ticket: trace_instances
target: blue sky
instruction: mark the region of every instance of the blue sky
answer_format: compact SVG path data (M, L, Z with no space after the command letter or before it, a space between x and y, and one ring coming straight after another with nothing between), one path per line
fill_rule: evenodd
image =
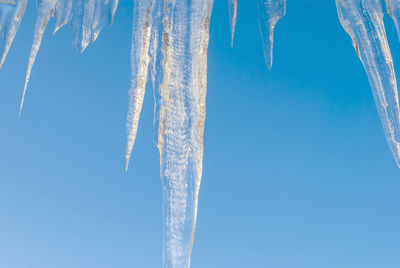
M192 259L192 267L222 268L263 267L286 268L335 268L339 267L392 268L400 266L400 173L386 143L366 76L348 37L339 24L334 1L287 1L287 14L276 26L273 69L268 71L264 62L256 14L256 1L239 1L238 18L234 46L231 50L227 2L216 0L211 23L209 52L207 110L203 179L200 194L198 221ZM51 36L52 22L45 36L32 75L21 120L17 116L34 24L35 6L32 0L0 76L0 268L58 268L161 267L162 241L162 195L160 182L158 153L153 142L153 98L150 90L146 95L139 130L129 171L124 172L125 123L128 95L132 8L131 1L121 1L113 26L104 30L97 41L81 55L71 46L70 30L66 28ZM398 77L400 73L400 47L392 21L386 17L387 31Z

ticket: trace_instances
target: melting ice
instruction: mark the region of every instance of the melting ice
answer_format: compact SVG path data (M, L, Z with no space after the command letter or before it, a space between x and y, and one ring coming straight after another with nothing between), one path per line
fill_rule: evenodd
M259 19L261 35L263 41L265 58L268 69L272 68L274 31L276 23L285 15L286 11L286 0L257 0L258 7L259 11Z
M38 6L37 19L34 31L34 39L29 58L23 94L19 114L21 113L32 68L41 43L44 32L48 22L51 17L55 17L55 27L53 34L66 24L72 25L73 39L73 45L77 48L79 52L83 52L89 43L95 41L99 33L104 26L112 23L113 17L118 4L118 0L37 0Z
M237 9L238 1L236 0L229 0L229 15L231 27L231 46L233 46L234 35L236 23L237 15Z
M27 0L0 0L0 69L2 67L9 50L20 24L26 8Z
M163 189L164 209L164 267L189 267L196 220L198 196L202 171L203 145L203 137L205 117L205 102L207 82L207 51L209 36L209 26L212 8L214 0L172 1L165 1L162 6L160 1L147 0L134 3L134 14L131 65L132 72L130 94L130 106L128 116L128 137L126 158L128 163L132 150L146 86L150 61L153 65L152 70L159 70L158 78L153 76L156 104L155 123L158 133L156 140L160 153L161 175Z
M197 214L198 197L202 171L203 147L203 137L206 108L205 104L207 84L207 50L209 38L209 27L213 4L213 0L134 0L134 10L131 52L131 74L127 126L126 169L128 166L135 140L146 87L150 77L155 99L155 140L160 152L161 178L163 190L164 240L163 255L164 267L173 268L189 267ZM367 74L388 142L397 162L400 167L400 118L397 85L392 58L386 36L383 18L385 13L389 14L395 22L400 37L400 0L385 0L384 6L380 0L336 0L337 9L340 22L351 38L356 51L363 64ZM22 109L30 75L47 25L52 17L55 21L54 33L65 25L71 25L73 37L73 45L81 52L92 42L96 40L102 28L111 24L118 4L118 0L37 0L37 18L33 35L33 42L29 58L20 110ZM25 12L27 0L0 0L0 69L3 64ZM267 68L272 67L274 25L286 14L286 0L257 0L259 12L259 22ZM238 8L238 0L227 0L228 5L232 46L234 37ZM242 0L240 4L248 4Z
M387 39L383 21L384 11L380 0L336 0L336 3L339 19L344 29L352 39L353 45L357 53L365 68L384 130L388 142L397 163L400 167L400 122L399 103L397 87L397 82L393 65L393 61ZM390 14L398 27L398 19L400 3L398 0L386 0L387 13Z

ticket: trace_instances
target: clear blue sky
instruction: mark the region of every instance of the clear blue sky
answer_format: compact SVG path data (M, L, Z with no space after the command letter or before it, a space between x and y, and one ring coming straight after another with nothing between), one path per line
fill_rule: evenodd
M216 0L211 23L206 127L203 182L201 187L197 227L191 268L243 268L247 267L278 268L394 268L400 266L400 173L386 143L366 76L348 37L339 24L334 1L287 1L287 15L276 26L273 71L268 71L264 62L259 32L255 1L240 0L234 48L230 49L230 37L227 3L223 0ZM32 0L0 76L0 268L100 268L161 267L162 241L162 195L160 182L158 153L152 141L153 100L151 91L147 92L130 170L124 172L125 120L127 111L132 11L131 1L121 1L113 26L104 30L97 41L81 55L71 46L70 29L63 29L52 37L50 24L34 67L21 121L17 116L34 24L35 8ZM400 78L400 47L392 21L386 18L388 34L397 73Z

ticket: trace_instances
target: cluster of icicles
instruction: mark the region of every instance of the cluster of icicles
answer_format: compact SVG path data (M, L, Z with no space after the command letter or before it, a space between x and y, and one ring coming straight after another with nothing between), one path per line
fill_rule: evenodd
M149 75L155 95L155 116L156 140L160 153L161 174L164 202L164 248L163 253L164 267L189 267L196 220L198 196L202 171L203 143L203 134L206 110L205 105L207 82L207 50L209 38L209 24L214 0L134 0L133 36L131 54L131 74L127 128L126 167L128 164L134 143L147 82ZM357 53L365 68L373 93L388 143L398 164L400 163L400 118L397 85L392 58L386 36L383 17L387 12L394 20L399 32L400 0L335 0L340 21L345 30L350 36ZM118 0L37 0L38 12L21 105L21 111L31 71L47 24L51 17L55 19L55 32L66 24L71 26L73 34L73 43L81 53L89 43L95 41L101 29L111 23L118 4ZM0 0L0 69L3 64L9 49L20 24L27 4L27 0ZM266 64L270 70L272 63L273 32L276 22L286 14L286 0L257 0ZM237 14L237 0L228 0L231 28L232 44ZM246 0L240 4L249 4Z

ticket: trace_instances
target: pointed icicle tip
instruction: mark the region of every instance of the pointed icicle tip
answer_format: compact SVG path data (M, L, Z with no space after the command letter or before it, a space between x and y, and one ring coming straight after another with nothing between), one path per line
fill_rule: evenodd
M237 15L237 7L238 1L236 0L229 0L228 4L229 12L230 23L231 37L231 47L233 47L234 36L236 23Z
M390 15L393 20L395 24L399 40L400 40L400 1L396 0L385 0L386 4L387 13Z
M85 50L89 44L89 42L84 41L86 40L82 40L78 43L73 44L73 45L77 50L81 55Z
M388 144L398 165L400 164L400 105L398 95L396 74L394 69L392 56L385 31L382 7L380 1L365 1L369 4L360 5L358 1L344 0L336 0L337 11L340 22L344 29L353 40L353 45L365 69L375 101ZM389 4L395 2L391 0Z
M129 157L126 157L125 166L125 171L127 172L128 171L129 163Z
M133 143L131 139L129 137L128 142L126 147L125 160L125 171L128 171L129 163L130 160L133 147Z
M34 38L29 58L27 71L25 79L23 94L20 106L19 114L19 118L20 118L23 107L25 97L27 89L28 84L33 66L42 41L43 34L50 18L52 17L56 3L56 1L52 0L44 0L39 2L38 11L38 15L35 27L34 34Z
M286 13L286 0L257 0L259 16L259 23L262 39L263 40L264 54L267 67L270 71L271 67L272 69L273 53L274 29L276 24Z
M6 57L8 53L17 31L24 15L27 3L27 0L16 0L18 1L1 0L0 3L0 64L0 70L4 63Z
M155 2L155 0L148 0L144 1L134 1L134 14L131 49L131 79L129 93L129 105L127 119L127 130L126 161L126 170L128 167L129 159L131 155L137 132L140 115L142 109L148 76L148 68L151 58L149 57L151 36L152 31L153 19L152 15Z

